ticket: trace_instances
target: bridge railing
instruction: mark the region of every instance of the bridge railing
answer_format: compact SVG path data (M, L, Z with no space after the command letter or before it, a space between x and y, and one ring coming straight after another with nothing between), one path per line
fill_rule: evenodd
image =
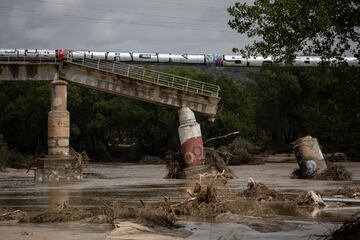
M20 57L10 56L0 56L0 60L1 62L16 63L21 62L35 64L47 64L45 63L53 64L57 64L61 62L62 62L62 60L58 60L55 56L51 57L46 57L42 56L38 55L40 56L24 56Z
M79 59L67 58L65 61L86 66L92 68L113 73L143 81L148 82L167 87L177 89L184 91L191 92L202 95L217 97L219 96L220 87L217 85L203 82L171 74L161 72L137 66L127 64L119 62L96 59L85 58Z

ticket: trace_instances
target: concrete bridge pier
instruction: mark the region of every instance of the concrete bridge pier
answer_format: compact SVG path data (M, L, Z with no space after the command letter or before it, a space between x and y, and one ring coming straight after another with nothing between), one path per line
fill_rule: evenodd
M179 178L197 178L198 174L202 174L211 171L210 166L205 164L205 154L202 137L200 124L196 122L195 115L191 109L187 107L183 107L178 111L179 117L179 121L180 125L178 129L179 137L181 145L181 152L182 152L185 164L185 168L183 172L179 173Z
M73 156L70 155L69 147L70 133L70 115L67 109L67 82L59 79L57 72L54 79L51 83L51 110L48 114L48 155L45 156L38 159L38 163L35 175L35 182L54 182L75 181L81 179L81 166L77 164Z
M51 110L48 114L48 155L54 155L69 156L69 149L70 127L70 115L67 109L67 82L62 80L55 79L51 83Z

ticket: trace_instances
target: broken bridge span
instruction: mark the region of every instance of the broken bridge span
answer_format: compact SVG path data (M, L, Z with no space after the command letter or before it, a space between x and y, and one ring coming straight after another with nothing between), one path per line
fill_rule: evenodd
M35 174L35 181L40 182L72 181L81 179L81 167L69 153L70 143L70 114L67 110L67 82L98 90L139 100L175 108L187 107L195 112L206 116L210 119L214 119L218 108L220 87L216 85L162 72L123 63L98 59L76 59L68 58L63 61L25 61L0 61L0 81L12 81L16 80L29 81L51 81L51 110L48 115L48 154L39 160ZM186 123L178 134L186 136L191 140L194 134L201 138L200 127L193 129ZM202 149L202 140L190 144L187 148L191 155L194 149ZM193 117L192 125L196 119ZM203 155L203 151L197 153Z

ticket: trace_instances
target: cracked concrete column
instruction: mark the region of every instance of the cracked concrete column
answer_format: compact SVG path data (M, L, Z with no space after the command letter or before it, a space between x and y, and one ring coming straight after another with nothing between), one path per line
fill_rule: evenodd
M70 115L67 109L67 82L58 79L58 73L56 77L51 84L51 110L48 114L48 155L54 155L69 156L69 149L70 127Z

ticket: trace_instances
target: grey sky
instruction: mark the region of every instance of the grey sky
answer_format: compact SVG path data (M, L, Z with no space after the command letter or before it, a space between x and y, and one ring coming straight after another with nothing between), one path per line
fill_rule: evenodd
M210 53L221 53L230 54L233 47L241 47L249 42L246 36L240 35L228 27L227 22L230 17L225 9L237 1L234 0L110 0L0 0L0 48L46 48L53 49L57 48L149 52Z

